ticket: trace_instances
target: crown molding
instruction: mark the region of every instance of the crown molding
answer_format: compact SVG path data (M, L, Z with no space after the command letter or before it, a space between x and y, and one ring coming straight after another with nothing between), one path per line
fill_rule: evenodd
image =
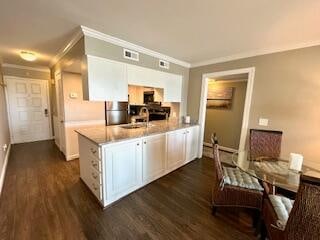
M83 26L81 26L82 31L85 36L87 36L102 40L103 41L114 44L115 45L127 48L131 50L134 50L141 53L158 58L162 60L165 60L172 63L188 68L190 68L191 64L187 62L179 60L163 54L137 45L118 38L105 34L87 27Z
M311 41L298 44L284 46L282 47L271 48L248 52L242 53L211 59L209 60L192 63L191 64L191 68L192 68L209 65L213 64L220 63L237 60L252 57L258 56L275 53L304 48L320 45L320 40L318 41Z
M31 67L19 65L4 63L3 62L2 67L14 68L19 69L29 70L43 72L50 73L50 69L46 67Z
M53 58L49 65L50 67L50 68L54 66L71 48L82 38L83 34L81 27L75 32L75 33L72 37L70 41L62 48L58 51L57 55Z

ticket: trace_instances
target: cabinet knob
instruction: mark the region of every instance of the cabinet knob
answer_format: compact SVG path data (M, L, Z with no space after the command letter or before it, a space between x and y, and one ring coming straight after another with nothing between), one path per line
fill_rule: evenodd
M97 166L97 162L96 164L92 159L91 164L92 162L92 166L96 167Z
M92 172L92 177L95 179L97 179L97 175L93 173Z
M141 144L137 143L137 147L138 146Z
M95 190L99 189L94 185L96 184L92 184L93 189Z
M91 148L92 149L90 149L93 154L95 154L97 151Z
M144 141L144 144L146 144L146 141Z

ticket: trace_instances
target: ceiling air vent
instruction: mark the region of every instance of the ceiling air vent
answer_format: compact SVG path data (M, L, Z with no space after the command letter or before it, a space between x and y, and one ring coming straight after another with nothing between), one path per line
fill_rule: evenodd
M139 61L139 53L131 50L125 49L123 49L124 58L136 61Z
M168 62L164 60L159 60L159 67L162 68L169 69L169 62Z

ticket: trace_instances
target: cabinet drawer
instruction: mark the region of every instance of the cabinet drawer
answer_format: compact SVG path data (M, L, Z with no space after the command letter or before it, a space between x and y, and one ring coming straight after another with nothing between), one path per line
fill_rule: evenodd
M90 161L89 165L93 168L100 172L101 172L102 167L101 166L101 161L100 161L93 157L92 157L88 160Z
M89 155L94 157L100 160L101 158L101 154L100 147L88 141L88 142L87 146L89 151L88 150Z
M90 170L90 175L93 180L94 181L100 185L102 185L102 174L93 167L91 167Z
M92 180L89 184L89 186L88 186L97 198L101 201L102 199L102 185L99 184L92 179Z

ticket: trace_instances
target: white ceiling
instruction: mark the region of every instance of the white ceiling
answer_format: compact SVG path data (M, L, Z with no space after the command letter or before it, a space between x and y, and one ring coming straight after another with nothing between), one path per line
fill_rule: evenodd
M279 49L306 43L320 42L320 0L243 0L239 1L233 0L142 0L138 1L126 0L90 0L69 0L65 1L33 0L24 1L14 0L1 0L0 15L0 55L4 63L21 64L33 66L38 65L48 65L53 56L66 44L80 25L82 25L187 62L194 63L234 55L243 56L266 50ZM36 51L39 55L39 59L34 63L28 63L20 59L17 54L21 49Z

